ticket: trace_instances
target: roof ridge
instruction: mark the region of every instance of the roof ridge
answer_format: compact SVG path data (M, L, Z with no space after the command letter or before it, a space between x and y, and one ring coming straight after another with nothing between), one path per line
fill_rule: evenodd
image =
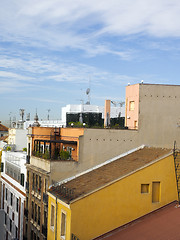
M104 162L93 167L82 172L71 177L65 179L57 183L50 186L50 189L52 186L56 186L55 187L60 185L64 183L66 183L76 178L78 178L78 177L93 171L106 165L119 159L120 158L121 158L130 154L146 147L148 147L148 146L143 144L136 148L134 148L126 152L116 156L117 157L110 158L112 159L107 160Z

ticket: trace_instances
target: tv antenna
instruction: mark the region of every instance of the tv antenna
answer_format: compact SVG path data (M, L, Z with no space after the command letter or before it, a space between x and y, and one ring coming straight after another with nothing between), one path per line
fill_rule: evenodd
M90 88L87 88L86 92L87 98L88 96L88 101L85 103L88 105L90 105Z
M20 110L20 114L22 122L24 122L24 115L25 109L20 109L19 112Z
M49 109L47 109L48 113L47 118L48 121L49 119L49 114L51 110Z

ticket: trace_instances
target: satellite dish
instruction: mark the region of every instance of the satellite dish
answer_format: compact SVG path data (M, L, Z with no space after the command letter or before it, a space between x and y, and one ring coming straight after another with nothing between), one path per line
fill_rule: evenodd
M87 88L86 92L87 96L90 92L90 88Z

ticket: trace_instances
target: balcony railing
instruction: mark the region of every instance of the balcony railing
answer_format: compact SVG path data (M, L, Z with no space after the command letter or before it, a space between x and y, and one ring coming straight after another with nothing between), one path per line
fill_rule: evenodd
M46 204L48 204L48 195L47 194L43 192L43 202Z
M77 161L78 157L77 159L77 156L71 156L67 157L61 156L58 154L52 153L50 157L50 154L44 154L37 151L38 152L33 151L32 153L32 157L33 156L44 159L50 160L54 160L57 161L55 160L66 161Z
M46 238L47 236L47 226L46 225L42 225L42 233Z

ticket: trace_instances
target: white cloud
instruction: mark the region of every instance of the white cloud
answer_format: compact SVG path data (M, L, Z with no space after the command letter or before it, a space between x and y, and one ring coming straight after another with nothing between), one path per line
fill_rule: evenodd
M86 52L91 56L107 53L118 55L125 60L130 52L122 50L120 46L118 51L114 50L112 46L108 46L105 41L101 42L101 37L110 36L121 36L135 34L146 34L157 37L180 37L180 23L179 18L180 6L180 2L176 0L125 0L106 0L98 2L94 0L88 1L76 0L78 1L68 0L38 0L40 1L30 0L24 1L2 0L0 11L0 32L1 38L5 41L15 41L25 45L36 46L46 46L52 49L59 50L66 48L80 49Z
M0 78L6 78L17 79L19 82L19 80L30 81L35 80L35 78L24 76L21 75L16 73L5 71L0 71Z

